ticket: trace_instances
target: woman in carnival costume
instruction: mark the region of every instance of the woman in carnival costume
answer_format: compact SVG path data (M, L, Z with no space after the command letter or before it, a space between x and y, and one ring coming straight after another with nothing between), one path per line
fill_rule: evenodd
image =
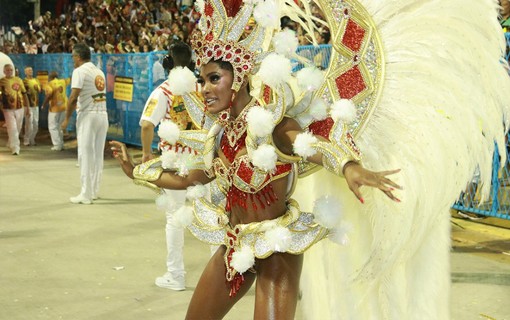
M478 164L487 183L494 142L503 150L504 116L510 105L510 99L503 95L510 83L498 58L502 51L502 42L496 33L495 3L491 0L476 1L469 10L462 7L466 3L454 0L455 6L439 1L389 1L383 4L376 1L316 1L325 16L323 20L311 16L308 2L297 4L293 1L216 1L206 1L202 7L201 32L194 35L192 43L196 52L205 103L193 93L195 78L183 68L168 75L182 81L171 90L176 95L182 95L189 113L200 130L180 132L170 121L160 127L159 136L171 145L178 141L194 150L183 157L169 151L160 158L134 167L123 144L112 141L112 148L126 174L139 184L155 188L188 189L188 204L176 213L179 220L200 240L221 246L206 267L193 295L187 314L187 319L222 318L245 293L257 278L254 318L293 319L299 294L303 252L314 245L304 267L301 286L305 318L314 319L448 319L448 297L437 292L448 292L448 210ZM311 35L318 24L327 24L334 41L329 68L324 72L308 66L292 76L290 58L294 58L297 41L290 31L277 32L280 16L289 16ZM482 30L473 22L466 35L447 31L452 27L467 28L467 16L442 24L446 14L482 13ZM388 167L405 169L396 176L406 189L402 204L393 193L400 186L386 177L399 171L382 171ZM346 193L345 183L364 206L345 197L342 212L335 197ZM290 196L295 189L296 179L314 173L298 184L296 198L314 213L303 212ZM242 33L251 16L258 22L247 37ZM465 50L472 37L479 42L476 54ZM211 182L212 199L207 202L202 184ZM338 243L346 243L350 234L349 246L341 247L322 239L327 237ZM362 196L359 188L364 185L375 187L364 190ZM467 79L478 79L476 83L463 83ZM493 40L482 36L495 33ZM317 164L327 169L317 172ZM345 182L337 178L343 174Z

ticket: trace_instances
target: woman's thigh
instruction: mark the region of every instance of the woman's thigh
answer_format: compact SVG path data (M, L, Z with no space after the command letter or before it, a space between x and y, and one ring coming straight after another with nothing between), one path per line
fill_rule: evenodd
M294 255L286 253L276 253L265 259L257 260L256 265L257 275L256 290L255 313L255 319L278 319L276 320L294 319L299 293L299 283L302 267L303 259L303 255Z
M190 320L193 319L222 319L232 307L250 288L255 278L255 274L248 271L244 274L245 280L240 289L234 297L229 297L230 287L225 278L226 269L223 257L226 248L222 245L211 258L205 268L194 292L187 311L186 319Z

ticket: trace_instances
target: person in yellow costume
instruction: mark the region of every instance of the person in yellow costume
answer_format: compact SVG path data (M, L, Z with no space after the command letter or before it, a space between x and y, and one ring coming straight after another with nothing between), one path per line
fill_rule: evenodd
M63 132L61 125L65 119L65 115L67 100L66 87L70 84L70 79L58 79L58 72L52 71L49 76L49 82L45 89L46 96L42 106L43 109L49 102L48 127L53 145L51 150L56 151L61 151L63 148Z
M24 146L35 145L35 138L38 131L39 115L39 95L42 91L42 87L38 79L33 77L33 68L29 66L25 66L25 78L23 81L26 89L29 102L28 111L25 121Z
M4 70L5 77L0 80L0 90L1 94L0 105L0 109L2 109L7 127L8 139L7 147L10 148L13 155L19 155L20 151L20 144L19 135L20 133L24 115L24 109L28 114L28 106L29 104L26 90L22 80L18 77L14 75L14 68L12 64L5 64L3 72Z

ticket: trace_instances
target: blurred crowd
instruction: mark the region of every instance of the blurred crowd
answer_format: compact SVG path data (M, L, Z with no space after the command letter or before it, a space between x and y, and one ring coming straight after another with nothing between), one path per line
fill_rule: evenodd
M5 53L25 53L29 54L71 52L73 45L80 42L86 43L95 53L125 53L158 51L167 49L167 44L177 39L187 42L189 36L201 15L193 8L193 0L88 0L83 2L77 2L67 7L64 13L56 17L50 12L46 12L34 21L29 21L27 27L13 27L12 30L16 36L14 41L6 40L0 50Z

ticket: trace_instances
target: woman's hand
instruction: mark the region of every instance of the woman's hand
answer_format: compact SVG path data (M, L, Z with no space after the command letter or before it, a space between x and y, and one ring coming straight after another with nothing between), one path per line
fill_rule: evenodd
M392 191L396 189L401 189L403 188L385 176L397 173L401 169L387 171L375 172L366 169L356 162L348 162L343 169L343 173L350 189L363 204L364 200L360 191L359 188L364 185L377 188L383 192L391 199L397 202L401 201L393 195Z
M113 157L117 159L119 162L124 172L129 178L133 179L133 173L134 166L128 153L127 148L125 144L118 141L110 141L109 144L111 146L112 154L113 152Z

